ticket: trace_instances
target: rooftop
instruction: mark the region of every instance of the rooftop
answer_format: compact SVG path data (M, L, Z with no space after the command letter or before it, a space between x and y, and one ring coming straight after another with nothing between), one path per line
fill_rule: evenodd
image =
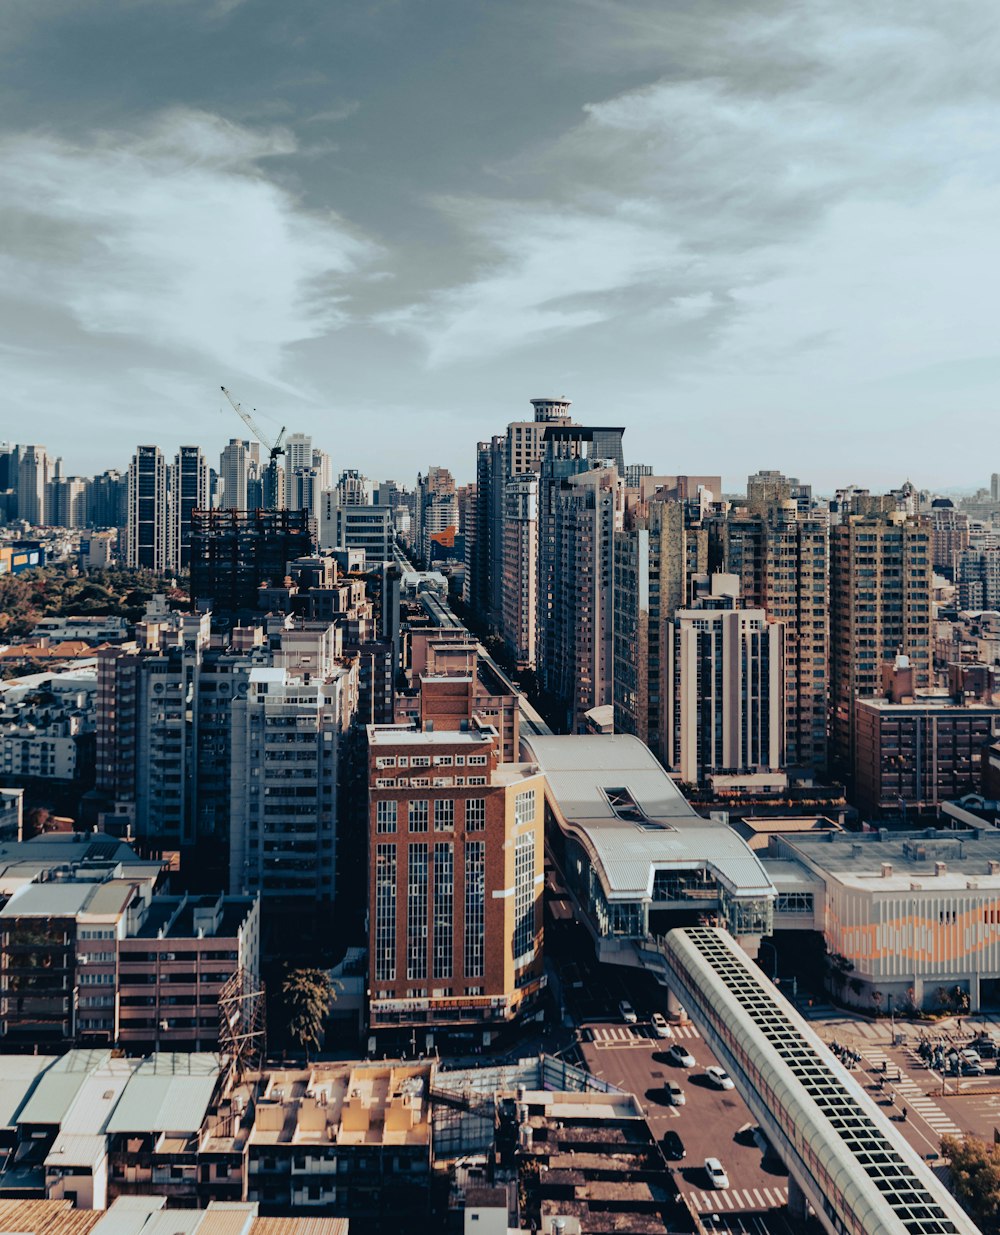
M564 827L578 837L590 853L610 899L631 900L651 897L656 870L712 868L721 883L738 896L773 896L774 889L760 861L747 844L726 825L698 816L658 761L638 738L626 735L528 736L521 742L546 776L550 797Z
M211 1102L220 1074L219 1057L209 1053L182 1053L160 1052L144 1059L136 1070L109 1121L107 1129L109 1133L167 1132L181 1134L192 1134L200 1129Z
M251 1144L364 1144L429 1145L430 1135L430 1105L427 1097L433 1068L430 1064L324 1064L305 1070L271 1072L265 1092L257 1101Z
M828 833L825 837L789 836L777 839L776 848L781 857L798 858L827 878L848 887L871 892L925 891L944 892L974 888L1000 890L1000 829L971 829L963 831L906 831L855 833Z

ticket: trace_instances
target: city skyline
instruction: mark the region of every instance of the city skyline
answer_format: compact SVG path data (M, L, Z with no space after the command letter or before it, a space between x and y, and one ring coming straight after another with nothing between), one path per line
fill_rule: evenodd
M135 444L201 444L209 455L241 431L217 392L223 381L272 428L308 433L342 466L408 481L416 446L463 481L472 479L475 442L523 415L529 396L567 394L579 422L627 424L626 458L667 471L719 471L728 490L759 466L778 466L829 493L839 484L968 487L966 450L992 427L992 295L981 275L994 251L996 176L987 154L999 93L992 74L1000 27L979 5L914 3L887 20L858 5L700 5L695 13L637 0L495 6L366 4L341 13L313 3L280 13L255 0L207 5L16 6L4 16L0 197L5 290L0 297L9 430L63 454L73 475L125 464Z

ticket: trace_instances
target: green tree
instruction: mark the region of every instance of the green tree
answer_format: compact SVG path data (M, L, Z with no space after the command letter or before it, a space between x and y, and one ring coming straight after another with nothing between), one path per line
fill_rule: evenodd
M970 1134L961 1137L945 1136L941 1143L942 1154L950 1168L952 1190L985 1234L1000 1232L1000 1147Z
M309 1057L310 1049L318 1050L322 1044L327 1019L331 1002L336 998L335 984L326 970L315 968L287 969L282 985L282 990L287 1016L287 1027L289 1035Z

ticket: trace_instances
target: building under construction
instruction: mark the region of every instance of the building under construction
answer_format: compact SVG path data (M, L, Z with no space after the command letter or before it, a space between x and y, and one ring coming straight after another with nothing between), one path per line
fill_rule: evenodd
M203 510L193 512L191 532L191 597L196 602L206 602L215 614L257 610L259 588L266 582L279 584L286 574L289 561L315 554L317 542L316 523L306 510Z

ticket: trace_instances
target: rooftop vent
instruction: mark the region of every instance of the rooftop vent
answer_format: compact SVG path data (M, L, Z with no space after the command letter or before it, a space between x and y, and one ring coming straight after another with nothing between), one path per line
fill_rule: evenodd
M892 864L888 862L883 862L881 865L881 874L884 879L892 876L893 870Z

